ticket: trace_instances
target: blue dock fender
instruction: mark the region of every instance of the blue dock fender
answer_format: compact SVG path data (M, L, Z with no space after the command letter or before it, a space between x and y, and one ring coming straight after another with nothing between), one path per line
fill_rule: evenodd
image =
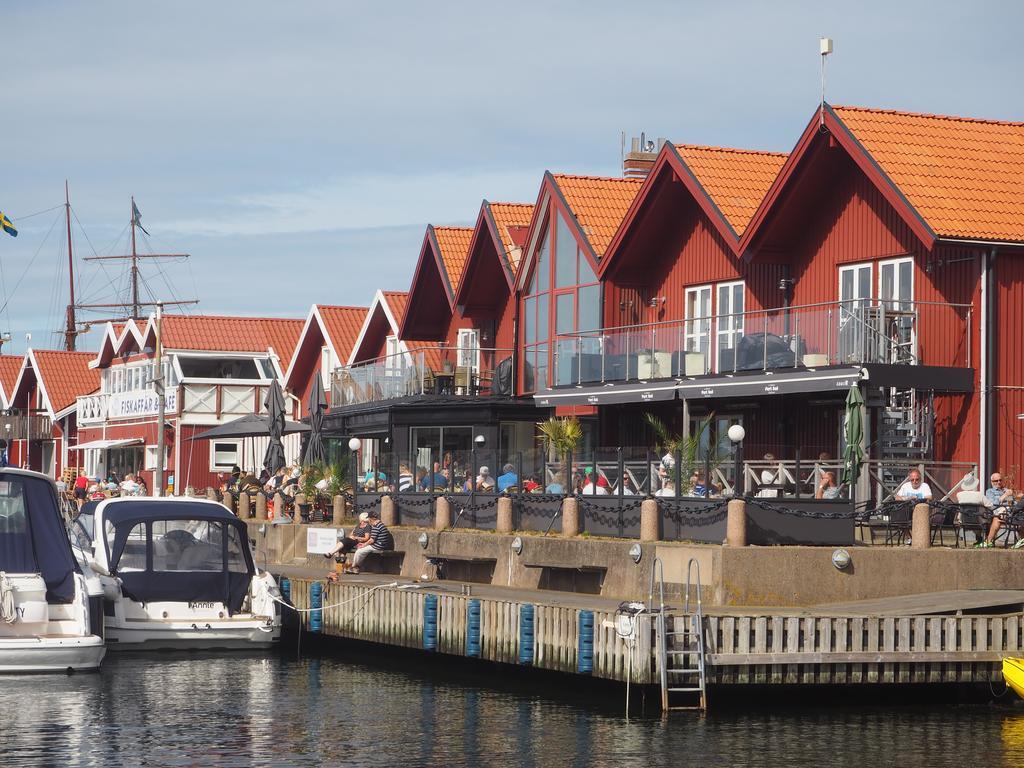
M323 585L318 581L313 581L310 586L310 603L311 611L309 617L309 631L314 632L321 632L323 623L323 614L322 610L323 600Z
M423 649L430 651L436 651L438 647L438 596L435 594L426 594L424 600Z
M291 581L286 577L281 577L279 581L279 588L284 602L291 604Z
M526 665L532 665L534 660L535 639L534 622L535 611L533 604L521 604L520 609L519 638L519 663Z
M467 602L467 624L466 647L466 656L476 658L480 658L481 648L481 605L479 599L472 599Z
M577 671L581 674L592 674L594 666L594 612L589 610L580 610L578 617L578 646Z

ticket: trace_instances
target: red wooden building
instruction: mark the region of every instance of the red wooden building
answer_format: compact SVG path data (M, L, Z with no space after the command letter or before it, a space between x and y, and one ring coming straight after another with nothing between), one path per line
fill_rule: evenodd
M284 378L284 387L297 398L297 416L308 416L308 403L311 389L317 375L321 376L327 399L330 404L331 374L337 367L348 363L366 318L368 307L331 306L314 304L310 309Z
M161 341L166 399L164 424L166 476L179 492L188 486L199 488L217 485L234 464L259 471L267 439L191 440L209 428L262 410L267 388L273 379L282 379L303 327L303 320L295 319L171 315L162 319ZM153 377L156 331L154 317L143 323L130 321L119 328L108 324L99 350L90 364L100 391L78 398L79 450L89 476L141 472L151 488L157 461L158 422ZM286 459L298 460L299 441L297 434L285 438Z
M66 466L76 466L76 457L73 453L78 437L76 397L97 390L99 383L99 373L89 368L92 354L51 350L36 350L29 348L11 390L3 427L9 446L8 458L11 465L34 470L58 479Z

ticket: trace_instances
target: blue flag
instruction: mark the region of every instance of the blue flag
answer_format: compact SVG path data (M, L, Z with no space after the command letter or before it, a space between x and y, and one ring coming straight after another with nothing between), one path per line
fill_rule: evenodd
M132 203L132 223L140 228L147 235L151 234L142 226L141 222L141 214L133 200Z

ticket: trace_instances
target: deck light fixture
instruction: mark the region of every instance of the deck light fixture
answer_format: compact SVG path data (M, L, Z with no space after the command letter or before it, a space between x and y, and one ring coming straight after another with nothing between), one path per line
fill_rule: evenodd
M474 443L479 447L483 446L485 442L485 438L483 434L478 434L474 439Z
M734 487L733 496L738 497L742 496L744 492L744 487L742 446L742 442L745 437L745 430L742 425L737 423L730 426L727 432L727 436L734 446Z
M349 440L348 445L349 449L353 452L357 452L361 446L361 442L359 438L354 437Z

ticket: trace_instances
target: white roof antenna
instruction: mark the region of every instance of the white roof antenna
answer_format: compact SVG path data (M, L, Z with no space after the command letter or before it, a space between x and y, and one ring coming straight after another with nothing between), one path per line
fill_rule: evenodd
M824 130L825 82L826 59L833 51L833 39L826 37L822 37L819 41L819 49L821 61L821 98L819 110L819 130Z

